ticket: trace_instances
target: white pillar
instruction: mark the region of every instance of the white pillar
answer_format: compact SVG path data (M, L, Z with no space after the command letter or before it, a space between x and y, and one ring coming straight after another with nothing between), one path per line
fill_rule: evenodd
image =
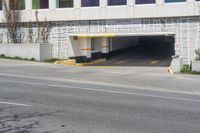
M81 6L81 0L74 0L74 8L80 8Z
M102 37L101 44L101 50L102 54L108 54L109 52L109 40L108 42L109 38L104 37L103 39Z
M31 9L32 11L32 0L25 0L25 9L30 11Z
M186 2L191 3L193 3L197 1L195 0L189 0Z
M156 4L161 5L165 3L165 0L156 0Z
M56 0L49 0L49 9L53 10L56 9Z
M78 44L82 46L81 47L82 55L86 56L87 58L91 58L92 56L91 40L91 38L81 38L80 40L80 44Z
M107 0L100 0L100 7L102 8L106 8L107 6Z
M127 0L127 5L130 6L134 6L135 4L135 0Z

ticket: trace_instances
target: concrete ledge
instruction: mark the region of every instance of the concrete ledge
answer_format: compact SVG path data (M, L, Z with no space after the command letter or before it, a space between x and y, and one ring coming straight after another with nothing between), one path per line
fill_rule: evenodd
M33 59L33 58L38 61L42 61L48 59L52 57L52 46L49 44L38 44L40 43L32 44L25 43L17 44L7 44L3 43L5 44L0 44L0 55L2 55L2 54L9 57L17 57L29 59Z
M199 72L200 72L200 61L192 60L192 71Z
M82 63L76 63L76 61L71 59L69 60L57 61L53 64L59 64L71 66L80 66L78 67L88 66L100 63L107 61L107 59L103 58L104 59L99 59L91 61L92 62Z
M173 59L169 68L168 71L173 74L180 73L181 69L183 65L183 59L181 58L173 58Z

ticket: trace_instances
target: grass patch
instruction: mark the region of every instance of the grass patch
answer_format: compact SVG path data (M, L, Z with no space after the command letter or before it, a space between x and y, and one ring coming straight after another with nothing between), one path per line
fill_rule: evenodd
M193 71L192 70L190 74L196 75L200 75L200 72Z
M19 56L14 57L4 56L6 55L2 54L1 53L0 58L6 59L19 60L32 61L37 61L33 58L30 58L32 59L17 57ZM42 61L48 63L53 63L57 61L60 61L62 59L53 58L52 58Z
M44 62L51 63L53 63L57 61L60 61L60 59L54 58L49 58L51 59L44 60Z
M181 73L187 74L200 75L200 72L192 71L190 66L188 65L183 65L181 71Z
M0 58L7 59L20 60L34 61L36 60L33 58L30 59L18 57L19 56L14 57L4 56L6 55L2 54L1 53Z

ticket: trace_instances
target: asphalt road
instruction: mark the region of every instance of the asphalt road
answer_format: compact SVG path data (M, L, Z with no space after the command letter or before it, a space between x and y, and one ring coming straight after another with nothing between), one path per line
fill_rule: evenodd
M75 68L69 67L70 71L74 71L73 76L70 80L56 74L59 68L63 68L63 66L57 66L46 64L24 62L0 60L1 64L0 69L0 132L3 133L83 133L200 133L200 96L198 92L198 88L195 90L188 91L184 89L179 91L172 91L173 87L171 86L168 90L156 89L152 86L148 86L144 81L143 85L146 87L128 86L123 85L119 86L114 84L93 83L79 80L73 80L71 79L88 73L95 79L95 75L102 72L94 72L99 70L99 68L92 68L89 72L87 67L84 72L75 74L79 70L83 68ZM199 83L198 78L194 78L198 80L185 80L186 83ZM116 72L106 76L112 76L116 79L116 75L124 76ZM162 79L163 76L157 74L157 79ZM170 79L166 78L166 76L161 84ZM174 83L174 88L178 87L178 85ZM156 78L152 76L155 84ZM68 72L64 73L66 75L71 73ZM40 70L44 68L44 73ZM181 81L184 79L179 79L177 81ZM56 76L55 80L51 79ZM192 91L197 93L189 93Z

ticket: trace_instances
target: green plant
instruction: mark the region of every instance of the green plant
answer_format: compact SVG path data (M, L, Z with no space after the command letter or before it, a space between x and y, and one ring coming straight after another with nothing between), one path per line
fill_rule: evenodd
M33 58L29 59L32 61L35 61L35 59Z
M1 58L5 57L5 55L3 54L1 54L0 57Z
M51 58L43 61L46 62L53 63L60 60L60 59L55 58Z
M197 49L195 50L196 56L195 60L198 61L200 61L200 49Z
M12 59L21 60L23 60L23 58L16 56Z
M2 55L1 53L0 58L7 59L20 60L34 61L36 60L33 58L30 59L18 57L18 56L13 57L5 56L3 53Z
M191 71L191 69L189 65L183 65L181 69L181 73L190 73Z

